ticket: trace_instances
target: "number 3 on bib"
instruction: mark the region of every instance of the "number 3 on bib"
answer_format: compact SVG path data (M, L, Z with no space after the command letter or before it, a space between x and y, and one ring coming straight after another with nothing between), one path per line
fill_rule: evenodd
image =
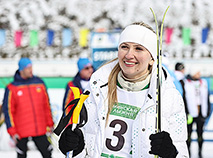
M112 143L112 139L107 138L106 141L106 147L110 150L114 151L118 151L122 149L124 145L125 141L125 138L122 136L126 133L127 129L127 125L124 121L117 119L115 120L114 120L108 125L111 127L115 128L116 125L120 125L120 127L121 127L119 131L115 131L113 132L113 136L117 137L118 140L117 145L113 146Z

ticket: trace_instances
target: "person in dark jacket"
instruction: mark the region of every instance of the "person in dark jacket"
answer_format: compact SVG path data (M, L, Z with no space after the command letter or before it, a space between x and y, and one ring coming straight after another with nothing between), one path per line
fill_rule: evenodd
M203 158L202 157L203 135L204 129L205 120L209 117L211 109L210 108L210 103L209 96L208 85L206 80L201 78L201 74L199 70L191 70L189 75L187 75L185 80L184 81L184 87L185 91L184 102L187 109L186 108L186 113L188 117L187 126L188 132L188 136L187 143L189 152L190 152L191 136L193 128L193 124L196 124L196 128L198 147L199 148L198 153L199 158ZM191 116L191 120L190 122L190 118Z
M7 126L7 130L10 135L14 141L16 145L17 157L20 158L27 158L27 146L28 138L31 137L38 149L41 153L44 158L51 158L52 148L51 144L49 142L46 137L47 127L52 129L54 124L52 118L48 94L47 93L46 87L44 83L40 78L33 75L32 66L32 61L28 58L21 58L18 63L19 67L14 76L14 81L6 86L3 102L3 110L5 117L5 121Z
M66 106L70 101L74 99L74 95L70 87L76 87L80 89L80 93L82 93L86 87L89 82L91 76L94 71L94 69L92 65L92 62L88 59L90 58L79 58L78 62L77 63L78 68L78 72L75 76L73 80L68 82L67 86L66 84L65 96L64 94L63 105L63 110L62 108L63 112ZM71 105L66 111L66 113L71 109Z

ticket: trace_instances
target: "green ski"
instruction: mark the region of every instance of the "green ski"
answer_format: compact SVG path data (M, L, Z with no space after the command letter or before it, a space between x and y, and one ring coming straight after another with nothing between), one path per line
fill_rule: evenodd
M162 75L161 70L162 72L162 41L163 31L163 27L165 16L169 8L169 5L164 13L161 25L160 36L159 38L158 24L156 16L152 8L149 9L151 10L155 20L156 28L157 44L157 75L156 98L156 120L155 131L156 133L161 131L161 89ZM155 155L155 158L159 157L156 155Z

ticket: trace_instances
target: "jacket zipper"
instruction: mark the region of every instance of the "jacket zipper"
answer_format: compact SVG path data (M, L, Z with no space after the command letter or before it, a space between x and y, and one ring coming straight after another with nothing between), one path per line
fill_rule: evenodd
M37 126L38 128L37 124L35 111L34 104L32 97L31 90L30 92L30 87L28 84L28 89L31 102L31 104L33 111L33 115L35 124L35 128L36 136L38 133L38 131Z

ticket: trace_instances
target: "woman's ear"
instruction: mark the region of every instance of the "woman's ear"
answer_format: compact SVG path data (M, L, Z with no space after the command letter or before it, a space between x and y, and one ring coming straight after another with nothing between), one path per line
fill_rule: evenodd
M154 59L152 58L149 63L148 68L149 71L151 72L154 62Z
M151 64L151 67L154 63L154 59L152 58L149 63L150 66Z

